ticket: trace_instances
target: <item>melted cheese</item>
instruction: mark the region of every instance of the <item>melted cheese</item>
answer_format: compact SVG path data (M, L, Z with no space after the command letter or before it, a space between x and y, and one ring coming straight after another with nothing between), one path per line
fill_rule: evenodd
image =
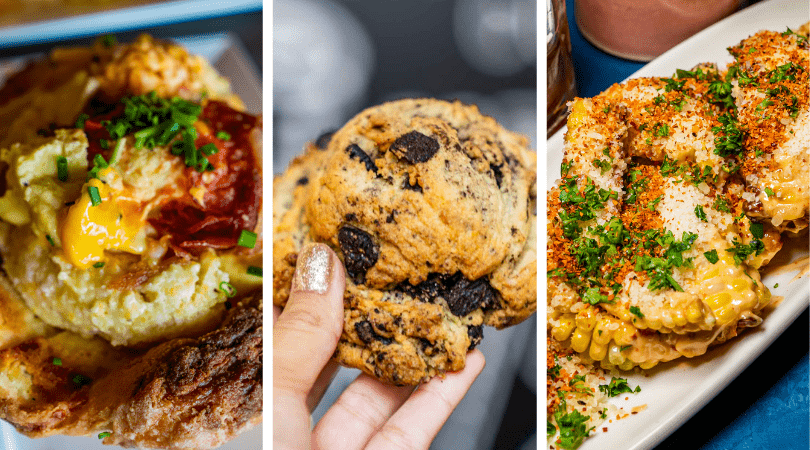
M111 167L99 172L100 179L91 179L85 185L80 198L69 209L61 230L61 235L65 256L70 263L81 269L86 269L97 263L105 260L104 250L123 251L140 255L145 250L145 235L144 224L140 217L138 206L131 202L118 199L120 193L110 187L110 183L101 181L117 175ZM102 202L93 207L89 192L90 187L97 188Z

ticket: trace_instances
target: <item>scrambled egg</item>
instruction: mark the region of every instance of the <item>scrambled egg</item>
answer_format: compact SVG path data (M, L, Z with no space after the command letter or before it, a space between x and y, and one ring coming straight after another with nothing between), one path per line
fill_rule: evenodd
M203 325L222 311L220 305L228 298L220 285L231 280L219 257L211 249L196 261L178 260L160 261L166 249L166 242L155 235L145 218L149 210L169 194L182 173L181 163L165 149L150 151L129 151L127 146L116 164L99 172L99 177L87 180L87 139L83 130L58 130L53 138L37 138L0 150L0 162L8 166L5 176L6 191L0 199L0 220L12 225L0 227L0 250L9 279L35 314L52 326L74 331L86 337L100 335L115 345L133 345L174 336ZM57 161L62 156L67 163L67 180L60 180ZM98 193L101 203L92 207L91 188Z

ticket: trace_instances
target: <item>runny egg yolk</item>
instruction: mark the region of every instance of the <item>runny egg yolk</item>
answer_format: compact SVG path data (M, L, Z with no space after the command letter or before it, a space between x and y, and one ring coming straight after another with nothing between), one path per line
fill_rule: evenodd
M65 256L70 263L81 269L86 269L97 263L105 260L104 250L113 250L139 254L144 250L143 224L138 213L137 205L118 199L114 190L101 181L111 174L112 168L106 168L99 172L99 179L94 178L88 181L83 188L81 196L69 209L62 226L61 237ZM97 189L101 202L94 206L90 194L91 187Z

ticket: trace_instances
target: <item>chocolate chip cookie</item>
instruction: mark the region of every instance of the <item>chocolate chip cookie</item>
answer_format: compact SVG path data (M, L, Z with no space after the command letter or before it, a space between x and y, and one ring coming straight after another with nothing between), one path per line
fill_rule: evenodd
M298 253L307 242L322 242L331 246L343 260L348 276L344 304L344 331L334 357L342 364L360 369L384 381L396 384L417 384L445 372L463 369L466 353L483 339L483 324L500 328L521 322L536 310L536 156L526 138L503 129L494 119L481 115L475 106L430 99L410 99L388 103L363 111L337 131L320 137L274 181L274 304L285 305Z

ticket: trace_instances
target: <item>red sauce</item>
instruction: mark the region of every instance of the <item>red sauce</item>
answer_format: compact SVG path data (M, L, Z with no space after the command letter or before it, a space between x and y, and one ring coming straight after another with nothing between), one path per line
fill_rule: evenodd
M260 118L235 110L218 101L208 101L198 119L207 124L210 131L198 134L195 144L198 148L210 143L216 145L218 153L206 157L215 170L200 173L192 167L185 168L188 188L197 187L204 189L203 204L198 203L187 190L182 196L162 204L148 221L159 234L171 236L170 247L175 255L185 257L200 254L205 248L224 249L235 247L242 230L255 230L261 205L262 178L251 140L251 132L262 124ZM118 117L123 113L123 104L111 111L87 120L84 127L89 139L88 159L91 165L96 153L108 159L113 149L102 149L99 142L110 137L100 121ZM221 131L228 133L232 139L226 140L217 139L216 134Z

